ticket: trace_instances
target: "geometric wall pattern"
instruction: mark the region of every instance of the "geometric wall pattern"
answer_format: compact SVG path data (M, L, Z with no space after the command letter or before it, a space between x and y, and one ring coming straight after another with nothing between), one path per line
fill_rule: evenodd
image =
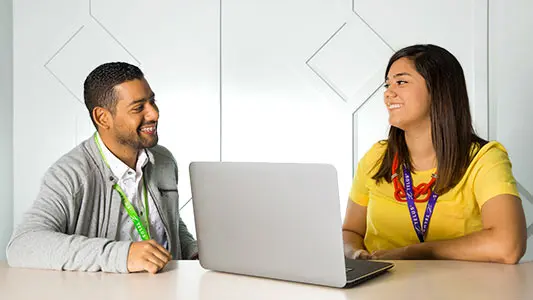
M449 48L463 64L477 127L483 137L489 130L487 53L488 49L488 1L441 0L431 2L416 0L399 3L392 1L319 0L315 1L293 0L205 1L201 3L180 1L159 1L157 5L143 1L118 1L84 0L58 3L43 1L30 10L22 0L15 4L15 68L15 149L22 149L15 157L15 224L33 200L31 195L36 195L41 175L57 158L92 133L93 129L83 103L82 84L89 71L100 63L117 59L141 66L157 96L161 111L160 142L173 152L180 168L180 193L183 220L194 230L188 174L188 162L198 160L312 161L334 164L338 170L341 207L345 207L353 173L358 160L372 144L387 135L387 113L383 106L383 76L387 61L394 50L410 44L431 42ZM515 163L519 170L520 189L529 221L528 235L533 235L533 205L531 176L521 171L519 164ZM29 78L40 89L38 94L24 88L22 74L30 73ZM34 161L30 155L38 142L41 155ZM54 106L61 106L72 113L55 114ZM41 28L29 28L24 24L31 18L34 24L43 24ZM47 106L35 101L37 95L45 95ZM511 158L525 159L510 146ZM27 124L28 120L42 125L39 129ZM62 23L55 20L68 14ZM28 104L37 111L27 111ZM31 11L43 11L39 16ZM22 49L40 49L31 52ZM397 20L399 15L408 17Z

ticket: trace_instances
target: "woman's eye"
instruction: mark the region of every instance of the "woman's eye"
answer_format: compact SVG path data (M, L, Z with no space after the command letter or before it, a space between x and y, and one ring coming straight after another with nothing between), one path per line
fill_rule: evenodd
M402 85L408 82L402 80L398 80L397 83L398 85Z
M390 84L386 83L382 86L386 89L388 89L390 86Z

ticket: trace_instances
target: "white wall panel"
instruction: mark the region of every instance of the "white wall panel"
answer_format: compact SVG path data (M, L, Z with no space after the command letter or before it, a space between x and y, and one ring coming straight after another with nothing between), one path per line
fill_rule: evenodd
M532 32L533 24L533 2L525 0L509 1L496 0L490 2L489 10L490 14L489 35L490 48L489 55L489 72L490 76L489 93L489 133L491 138L500 141L508 150L513 166L513 172L519 183L519 188L528 223L528 251L523 260L533 260L533 254L533 183L533 161L532 157L533 141L533 122L531 116L533 109L530 93L530 80L533 67L533 36Z
M69 113L76 105L80 105L71 95L51 74L44 66L49 60L82 25L84 13L87 9L87 5L72 1L57 1L53 2L22 0L14 2L13 30L14 40L14 158L14 224L18 223L23 213L33 201L38 191L41 177L47 168L58 158L74 146L75 139L74 115Z
M388 135L389 128L388 121L388 112L385 107L383 96L385 90L382 86L371 96L365 104L360 107L353 116L354 132L354 157L357 162L379 139L385 139ZM355 172L357 164L355 162L353 166Z
M0 1L0 103L2 108L0 111L0 260L5 259L5 247L11 235L13 224L13 164L12 160L13 156L13 56L13 19L12 0Z
M342 71L335 74L337 60L326 53L312 57L324 44L346 21L346 17L350 12L350 3L346 1L258 1L234 1L223 1L222 14L222 160L231 160L314 162L331 163L336 166L339 174L341 201L345 204L351 180L351 107L315 73L314 68L330 72L328 80L342 79ZM336 87L348 96L354 91L348 84L335 82ZM333 64L328 63L333 59Z

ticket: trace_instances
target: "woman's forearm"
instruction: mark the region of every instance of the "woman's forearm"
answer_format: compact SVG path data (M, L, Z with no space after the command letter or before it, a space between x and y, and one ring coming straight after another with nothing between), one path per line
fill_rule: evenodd
M510 264L514 264L518 262L525 252L526 247L524 238L513 238L500 233L493 229L486 229L458 238L449 240L428 242L407 246L405 250L408 259L445 259L475 261L494 262Z
M355 249L361 249L366 250L365 246L364 245L364 237L355 232L344 229L343 230L343 240L345 244L349 244Z

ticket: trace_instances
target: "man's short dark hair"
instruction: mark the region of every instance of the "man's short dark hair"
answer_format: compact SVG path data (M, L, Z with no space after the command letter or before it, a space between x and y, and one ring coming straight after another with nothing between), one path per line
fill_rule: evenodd
M109 62L101 65L94 69L87 77L84 83L84 100L92 121L96 128L97 126L95 120L93 119L92 112L95 107L102 107L108 109L114 114L117 100L114 88L115 86L125 82L137 79L143 79L144 75L138 67L124 62Z

